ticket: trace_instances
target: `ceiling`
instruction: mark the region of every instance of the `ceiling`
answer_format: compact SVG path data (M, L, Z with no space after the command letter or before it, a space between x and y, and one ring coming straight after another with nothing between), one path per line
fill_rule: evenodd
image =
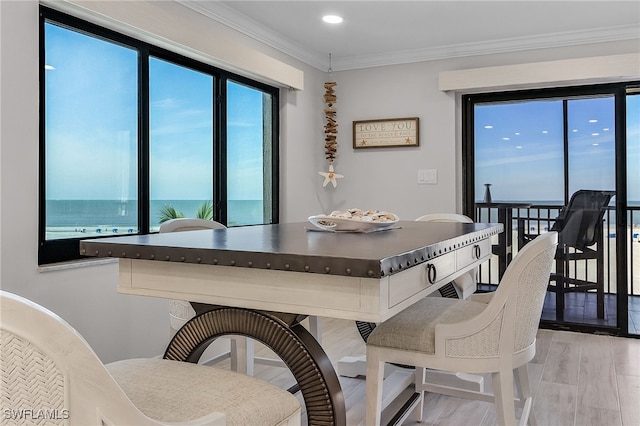
M512 1L359 1L355 0L335 1L238 1L177 0L182 4L321 70L327 70L331 53L331 66L334 71L401 63L521 50L631 39L640 40L640 1L536 1L526 0ZM344 18L344 23L332 25L322 22L321 17L326 14L338 14Z

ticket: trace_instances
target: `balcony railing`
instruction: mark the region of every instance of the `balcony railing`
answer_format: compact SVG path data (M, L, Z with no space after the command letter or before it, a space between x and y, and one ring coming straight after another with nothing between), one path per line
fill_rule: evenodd
M558 205L534 204L527 208L512 208L512 220L510 224L505 224L505 232L512 232L512 246L507 248L512 256L516 254L518 250L522 245L522 233L535 234L546 232L551 229L562 206ZM628 289L628 295L640 296L640 205L627 208L628 237L627 254L627 268L629 272ZM603 220L604 280L604 292L610 294L617 293L616 278L616 229L615 211L613 207L609 207L606 211ZM499 283L499 258L496 250L489 262L481 267L479 273L479 284L495 285ZM476 222L498 222L498 211L497 207L476 206ZM570 265L570 271L580 277L588 277L594 274L594 267L589 261L577 260ZM495 236L494 247L498 249L497 244L498 240Z

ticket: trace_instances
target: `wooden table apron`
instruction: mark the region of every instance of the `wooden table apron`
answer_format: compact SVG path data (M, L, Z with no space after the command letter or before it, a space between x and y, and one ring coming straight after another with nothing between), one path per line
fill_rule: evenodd
M316 340L299 322L309 315L373 322L382 322L491 257L490 237L503 231L502 224L471 224L400 221L395 229L364 234L315 232L309 223L295 223L106 238L80 241L80 252L87 256L120 258L118 292L191 301L198 314L175 335L165 353L165 358L192 362L196 362L210 342L225 334L238 334L254 338L271 348L291 370L304 397L309 425L346 425L344 400L338 379L330 361Z

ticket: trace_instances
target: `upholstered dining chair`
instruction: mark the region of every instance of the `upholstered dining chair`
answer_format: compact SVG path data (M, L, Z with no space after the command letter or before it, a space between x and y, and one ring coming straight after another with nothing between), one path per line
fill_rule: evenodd
M253 375L254 347L253 342L249 339L239 336L234 336L229 339L230 350L203 362L207 364L214 364L227 358L231 359L231 370L237 371L251 375ZM210 229L226 229L225 225L216 221L198 218L175 218L162 223L159 229L160 233L180 232ZM197 314L189 301L173 299L169 303L170 331L170 338L172 338L183 325Z
M22 297L0 290L0 356L1 383L0 390L3 424L29 425L34 424L61 425L205 425L300 425L301 409L299 401L291 394L265 381L235 372L188 363L159 359L130 359L104 365L78 332L62 319L50 311Z
M462 275L440 289L440 294L444 297L457 297L461 299L466 299L477 290L477 268ZM421 216L414 220L417 221L438 222L473 223L473 219L461 214L449 213L434 213ZM453 295L452 289L455 293Z
M176 218L164 222L160 225L159 232L164 233L188 231L210 229L225 229L226 226L216 221L196 218ZM195 316L196 312L188 301L178 300L171 300L169 305L170 317L170 338L172 338L181 327L190 319Z
M439 288L438 293L432 293L432 296L438 296L452 298L466 299L477 290L477 268L464 274L452 281ZM452 213L435 213L423 215L417 218L416 221L435 222L474 223L472 219L465 215ZM376 326L376 323L359 321L356 321L356 326L363 340L366 342L368 337Z
M516 423L515 404L522 407L520 424L535 424L527 370L527 364L535 355L537 330L558 240L557 232L548 232L535 239L520 251L508 267L496 291L492 293L476 294L465 300L442 298L424 298L388 320L379 324L367 340L366 402L366 425L380 425L384 364L389 362L447 371L477 374L492 373L493 394L460 390L424 383L424 372L417 367L416 391L419 395L418 420L421 421L425 391L495 402L497 419L500 425L512 425ZM519 399L514 399L514 377L519 389Z

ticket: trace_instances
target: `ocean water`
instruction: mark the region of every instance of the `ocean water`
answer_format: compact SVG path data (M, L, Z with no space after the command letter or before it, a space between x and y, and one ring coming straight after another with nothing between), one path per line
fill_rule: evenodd
M47 234L52 238L66 238L76 234L80 235L112 233L119 234L137 232L137 218L138 212L136 200L123 201L117 200L47 200L46 206L47 218ZM228 206L229 226L263 223L263 200L230 200ZM201 200L152 200L150 206L150 221L152 230L159 228L160 209L167 205L171 205L178 211L182 212L185 217L195 217L198 210L205 201Z
M553 219L557 217L562 206L562 201L554 200L546 200L542 201L531 201L532 206L530 209L524 208L513 208L513 216L517 217L519 212L522 216L534 219ZM498 211L496 207L490 208L483 207L481 210L481 216L478 221L485 222L498 222ZM609 210L604 218L604 222L616 223L616 214L614 205L615 201L612 201L609 206ZM628 208L637 211L640 206L640 201L628 200ZM544 206L550 208L542 208L538 210L537 206ZM503 202L508 203L511 201L499 201L494 201L497 203ZM477 203L482 203L482 200L476 200ZM526 201L513 201L516 203ZM634 224L639 223L635 219Z

